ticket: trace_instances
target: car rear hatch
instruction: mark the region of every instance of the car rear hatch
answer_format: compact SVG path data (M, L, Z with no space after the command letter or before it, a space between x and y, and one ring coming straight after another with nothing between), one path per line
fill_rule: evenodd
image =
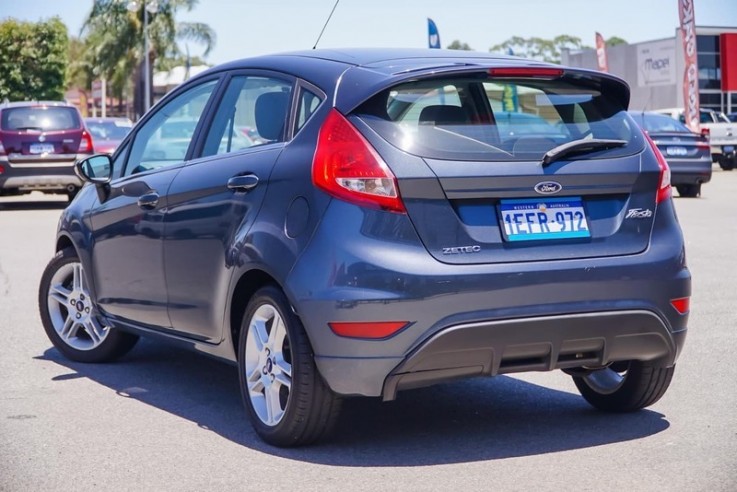
M6 108L0 114L0 138L9 162L13 166L28 166L47 165L51 163L64 164L72 164L76 160L78 151L92 152L91 140L84 129L77 110L71 107L38 105Z
M395 175L405 208L427 250L439 261L456 264L518 262L637 254L647 249L653 225L657 192L665 172L641 131L626 112L629 96L627 85L612 77L588 72L546 67L464 69L443 74L432 72L390 85L355 108L348 117L366 136Z

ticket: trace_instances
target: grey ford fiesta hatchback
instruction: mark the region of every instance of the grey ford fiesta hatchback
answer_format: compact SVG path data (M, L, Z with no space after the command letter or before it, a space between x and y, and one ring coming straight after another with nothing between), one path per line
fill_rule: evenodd
M683 241L672 203L669 170L661 154L626 112L630 94L625 83L610 75L513 58L445 51L320 50L247 59L217 67L185 83L160 102L136 125L112 157L97 156L78 162L77 172L88 183L61 216L54 257L42 277L39 296L41 316L47 334L58 350L73 360L95 362L115 359L131 349L140 335L152 335L237 363L244 406L257 432L267 442L281 446L305 444L324 436L337 418L342 397L360 395L392 400L403 390L464 377L560 369L571 375L584 398L596 408L617 412L638 410L656 402L668 388L686 333L691 288ZM244 139L243 128L256 129L256 134Z

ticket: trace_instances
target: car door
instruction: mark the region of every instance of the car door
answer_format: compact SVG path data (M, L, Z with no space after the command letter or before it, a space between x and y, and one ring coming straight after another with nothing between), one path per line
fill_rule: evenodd
M174 329L197 339L216 342L221 340L225 304L236 242L243 237L253 223L265 194L272 169L284 145L294 83L289 77L262 71L236 72L230 78L196 151L199 158L186 165L175 178L170 189L167 210L164 221L164 255L169 303L169 315Z
M162 240L164 214L167 207L167 192L174 178L186 162L187 150L194 136L199 121L216 86L217 80L213 79L202 83L177 95L156 109L135 131L134 135L117 155L113 168L114 176L106 197L91 211L93 280L95 284L100 308L118 321L164 328L171 326L168 316Z

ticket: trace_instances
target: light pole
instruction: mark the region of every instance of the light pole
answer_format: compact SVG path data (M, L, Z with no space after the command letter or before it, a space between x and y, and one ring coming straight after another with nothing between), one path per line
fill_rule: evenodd
M148 31L148 13L155 14L158 10L158 0L147 0L144 5L143 29L144 39L144 113L149 110L151 97L150 76L149 40ZM137 12L140 7L139 1L133 0L128 3L127 8L131 12Z

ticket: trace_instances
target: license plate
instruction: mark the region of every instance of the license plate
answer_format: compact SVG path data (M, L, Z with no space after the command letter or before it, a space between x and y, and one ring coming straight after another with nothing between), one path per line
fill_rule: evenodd
M508 241L546 240L590 237L590 234L581 198L576 197L568 198L526 199L514 200L502 200L500 206L505 235Z
M54 144L40 143L38 144L31 144L29 149L31 154L35 154L54 153Z
M667 147L666 152L667 155L672 156L685 156L689 153L685 147L680 147L676 146L674 147Z

